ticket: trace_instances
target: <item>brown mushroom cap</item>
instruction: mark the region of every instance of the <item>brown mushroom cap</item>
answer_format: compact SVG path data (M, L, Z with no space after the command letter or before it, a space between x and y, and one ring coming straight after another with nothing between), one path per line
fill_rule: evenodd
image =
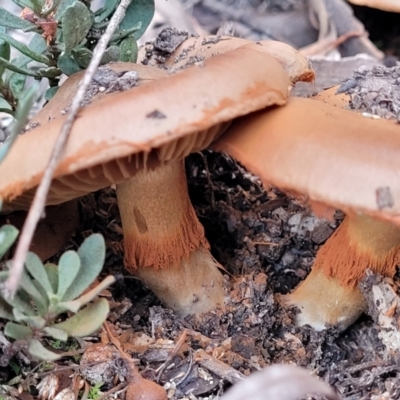
M165 62L160 64L157 58L146 58L146 52L145 48L141 48L139 55L139 61L143 62L146 59L147 64L154 66L160 65L164 68L168 68L174 70L186 68L197 63L200 63L206 59L228 52L243 46L246 46L257 51L268 53L278 60L289 75L292 83L299 81L310 82L314 80L315 76L310 64L306 58L299 52L291 46L281 42L268 40L256 42L240 38L224 36L209 35L211 36L205 36L191 37L181 43L178 47Z
M398 0L347 0L351 3L357 5L365 6L391 12L400 12L400 4Z
M242 163L261 178L264 183L275 185L287 191L304 196L311 201L328 205L341 209L346 212L359 212L400 223L400 127L392 122L366 118L356 113L310 99L291 98L285 107L273 109L267 112L261 111L235 121L229 129L213 146L216 150L224 151Z
M337 89L338 91L339 86L335 86L328 89L324 90L323 90L314 96L313 95L312 99L324 102L325 103L341 108L349 108L350 97L351 96L344 93L337 94Z
M221 125L236 117L274 104L281 105L285 103L290 81L287 74L276 60L271 55L246 48L240 48L205 61L203 66L194 67L121 93L113 93L86 107L75 121L65 153L56 171L47 204L60 203L114 183L119 183L129 178L145 165L152 166L175 159L182 158L191 152L207 147L221 131ZM19 137L6 159L0 166L0 196L6 203L12 202L13 209L26 208L42 176L57 135L65 118L60 117Z

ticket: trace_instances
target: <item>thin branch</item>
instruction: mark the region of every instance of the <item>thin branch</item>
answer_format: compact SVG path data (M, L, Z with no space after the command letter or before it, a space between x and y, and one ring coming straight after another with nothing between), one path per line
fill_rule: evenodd
M52 153L39 186L36 192L19 240L8 279L1 288L2 292L5 297L13 297L17 290L28 250L35 230L38 222L43 212L54 172L66 146L73 124L80 108L80 105L86 91L100 63L102 57L111 38L125 15L126 11L132 0L122 0L115 12L105 32L94 49L93 56L71 105L69 112L54 146Z

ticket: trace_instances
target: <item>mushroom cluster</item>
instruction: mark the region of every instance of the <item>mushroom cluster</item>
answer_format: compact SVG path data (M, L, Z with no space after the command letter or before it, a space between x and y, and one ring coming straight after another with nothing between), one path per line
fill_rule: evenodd
M220 49L220 54L172 74L150 66L123 63L109 65L115 76L110 81L101 70L94 80L99 90L93 90L91 103L83 108L74 124L66 150L56 170L47 201L49 205L62 203L115 183L124 236L125 264L128 271L138 276L163 302L181 315L198 314L224 304L224 280L218 269L218 264L211 255L204 231L196 216L188 196L183 160L188 154L205 148L222 135L233 119L267 107L284 105L293 82L313 79L313 72L305 59L287 45L241 42L237 47ZM64 114L82 76L77 74L67 80L49 103L34 119L31 131L19 137L6 159L0 166L0 196L8 210L27 209L44 172L51 150L65 118ZM125 87L126 81L132 82L134 87L120 93L118 87ZM229 44L231 40L227 39L221 43Z
M310 274L292 293L283 297L285 303L297 306L301 312L297 316L299 324L309 324L318 329L324 329L328 324L343 329L352 323L365 309L365 301L357 285L368 269L385 276L393 276L400 261L400 133L399 126L391 121L366 118L360 114L340 107L343 103L343 95L333 101L331 92L316 99L291 98L284 107L260 111L236 120L219 140L213 145L214 149L226 152L260 177L265 185L274 185L307 201L319 215L330 217L335 209L340 209L346 213L344 221L318 252Z

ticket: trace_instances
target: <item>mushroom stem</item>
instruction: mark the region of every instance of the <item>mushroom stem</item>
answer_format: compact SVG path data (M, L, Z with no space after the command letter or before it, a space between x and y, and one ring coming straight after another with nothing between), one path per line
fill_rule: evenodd
M172 308L182 316L189 314L200 314L223 304L224 296L223 286L224 280L218 269L218 265L208 250L210 246L204 236L204 230L197 217L189 199L183 160L178 160L152 170L142 171L129 180L117 186L117 194L124 236L125 264L127 270L140 278L167 306Z
M284 297L284 303L295 305L300 308L301 312L297 317L297 322L301 325L308 324L319 330L324 329L327 323L344 329L357 319L365 307L365 301L356 284L364 277L366 269L370 269L374 272L386 276L393 276L400 261L400 226L365 215L348 214L339 227L318 252L311 272L305 280L296 288L294 292Z

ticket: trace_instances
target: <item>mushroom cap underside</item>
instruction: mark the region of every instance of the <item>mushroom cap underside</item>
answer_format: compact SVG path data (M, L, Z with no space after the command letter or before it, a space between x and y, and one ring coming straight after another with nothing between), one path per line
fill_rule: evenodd
M227 153L236 159L251 171L259 176L264 183L274 185L291 193L302 196L312 203L321 204L340 209L346 212L361 212L400 224L400 126L390 121L369 119L351 111L310 99L290 98L284 107L271 109L267 111L259 111L235 121L220 139L214 143L213 148Z
M140 169L184 157L190 153L207 147L223 130L228 122L234 118L273 105L284 105L291 81L281 65L271 55L244 48L240 48L205 61L203 66L194 67L124 92L113 93L84 108L74 123L66 149L55 173L47 204L57 204L112 184L122 182L132 176ZM0 166L0 195L8 209L24 209L28 207L34 191L43 175L55 141L66 117L62 116L43 125L18 138L7 157Z

